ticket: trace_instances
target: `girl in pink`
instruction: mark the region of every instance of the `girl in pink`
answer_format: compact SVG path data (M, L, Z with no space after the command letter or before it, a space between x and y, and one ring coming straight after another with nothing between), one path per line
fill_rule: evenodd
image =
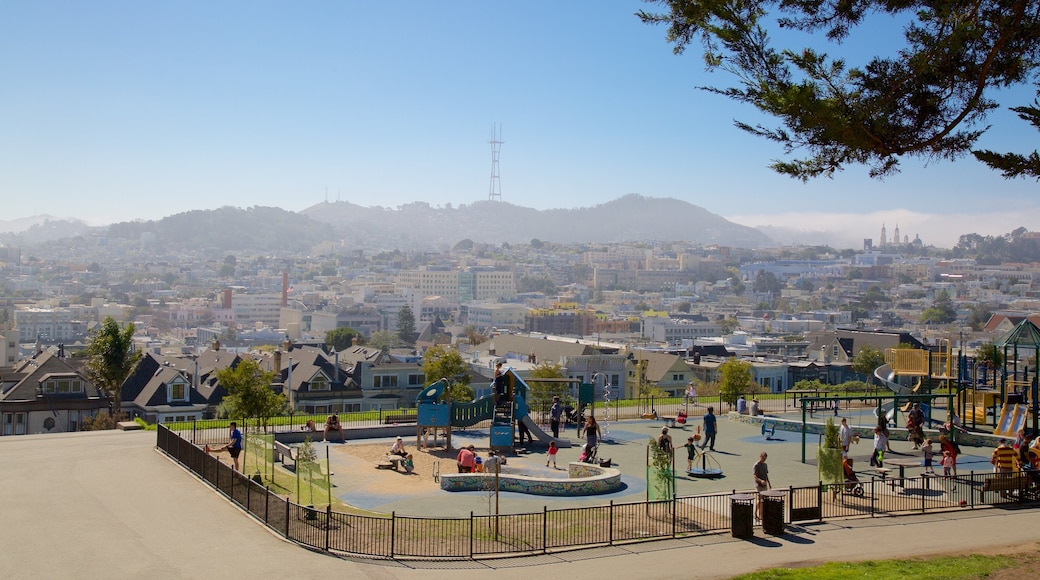
M548 457L546 465L548 468L550 461L551 461L554 468L557 468L556 461L556 457L558 449L554 441L550 441L548 451Z
M943 457L941 461L941 465L943 466L943 471L944 477L950 477L951 473L951 469L954 463L954 459L949 451L943 451Z

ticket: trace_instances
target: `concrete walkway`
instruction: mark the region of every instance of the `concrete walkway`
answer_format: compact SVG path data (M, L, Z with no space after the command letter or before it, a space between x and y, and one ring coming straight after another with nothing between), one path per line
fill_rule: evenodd
M993 509L905 517L852 520L789 528L787 535L777 538L760 535L752 541L738 541L725 534L576 551L553 555L474 562L386 562L339 558L310 551L280 539L153 448L155 432L110 432L0 437L0 578L99 578L132 577L171 578L228 577L318 578L337 577L452 579L485 577L493 570L497 578L558 577L723 578L761 568L802 565L812 562L898 557L948 552L963 553L1003 546L1017 546L1024 550L1040 550L1040 521L1035 510L1009 511Z

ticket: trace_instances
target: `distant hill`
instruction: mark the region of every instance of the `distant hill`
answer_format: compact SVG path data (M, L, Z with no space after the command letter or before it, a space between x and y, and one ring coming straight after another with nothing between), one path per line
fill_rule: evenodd
M538 210L495 201L482 201L456 207L435 208L424 202L409 203L395 210L379 207L366 208L349 202L322 202L299 212L314 220L345 229L350 238L362 237L370 242L383 239L383 245L404 249L414 247L450 247L464 238L480 243L526 243L533 239L564 243L586 242L607 243L647 240L680 240L740 247L760 247L773 245L769 237L755 229L733 223L696 205L670 198L652 198L632 194L590 208Z
M4 222L0 220L0 241L14 245L28 245L49 242L84 234L94 229L84 222L74 219L61 219L42 215Z
M0 236L7 243L26 244L64 239L92 231L107 237L150 244L168 250L325 252L332 248L362 249L445 250L466 239L481 243L528 243L533 239L562 243L613 243L651 240L692 242L750 248L774 245L768 236L755 229L735 224L698 206L671 198L651 198L633 194L589 208L538 210L501 202L481 201L465 206L436 208L420 201L396 208L366 207L347 202L323 202L297 213L273 207L224 208L184 212L157 220L122 222L94 229L80 222L43 219L20 233Z

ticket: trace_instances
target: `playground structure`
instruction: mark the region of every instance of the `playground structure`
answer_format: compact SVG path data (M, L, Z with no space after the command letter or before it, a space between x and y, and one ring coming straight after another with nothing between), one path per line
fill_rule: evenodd
M511 368L507 368L503 374L496 378L492 393L471 402L438 402L448 385L443 379L429 385L421 391L416 400L418 410L416 446L423 445L424 435L433 433L435 442L438 432L444 431L447 449L451 449L451 432L453 428L467 428L490 419L490 448L497 452L514 452L514 432L517 422L522 422L532 436L544 443L555 442L558 448L570 448L572 443L569 439L555 438L543 431L531 417L528 402L530 387ZM592 384L582 383L579 393L579 407L583 407L583 395L587 391L589 404L591 402ZM562 379L569 382L574 380Z
M957 396L949 411L949 421L953 422L955 416L962 418L962 426L977 430L980 425L990 425L995 435L1012 437L1032 419L1032 431L1038 432L1038 381L1036 365L1031 370L1027 364L1019 367L1020 349L1032 352L1034 361L1040 360L1040 330L1027 318L993 343L995 348L1003 353L1001 368L992 368L987 364L958 353L955 358L950 340L942 340L937 350L905 349L886 349L885 364L875 370L875 378L898 396L916 398L920 395L929 395L937 386ZM884 413L888 421L895 421L898 398L879 407L878 414ZM922 408L930 422L935 422L922 400ZM911 402L907 402L901 410L908 411Z

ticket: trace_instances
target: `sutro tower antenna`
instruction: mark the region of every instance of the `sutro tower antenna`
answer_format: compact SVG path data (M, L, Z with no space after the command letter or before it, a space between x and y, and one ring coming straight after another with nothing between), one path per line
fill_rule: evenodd
M501 134L501 125L492 125L492 138L488 142L491 146L492 160L489 193L489 201L501 201L502 199L499 169L499 164L500 146L504 142L500 140Z

